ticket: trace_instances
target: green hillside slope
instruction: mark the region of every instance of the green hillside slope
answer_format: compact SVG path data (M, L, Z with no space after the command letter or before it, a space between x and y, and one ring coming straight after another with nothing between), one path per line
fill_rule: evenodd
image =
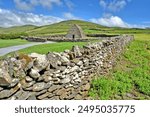
M6 28L4 28L0 27L0 34L4 34L3 33L7 34L12 33L19 33L26 32L30 30L34 29L38 26L30 25L26 25L22 26L17 26Z
M89 22L77 20L70 20L66 21L62 21L62 22L50 25L38 27L38 28L28 31L28 34L31 35L46 35L61 34L66 34L70 27L74 24L76 24L82 27L83 30L87 35L90 31L91 33L93 29L100 30L101 28L105 28L105 27L100 25Z
M144 29L132 28L134 29L128 28L110 27L101 26L101 25L85 21L77 20L66 20L68 21L64 21L57 23L49 25L41 26L26 25L24 26L18 26L7 28L0 28L0 34L13 34L11 33L15 34L20 33L27 34L31 36L36 36L51 35L62 34L66 34L69 29L73 24L77 24L82 27L83 30L85 34L150 34L150 29Z

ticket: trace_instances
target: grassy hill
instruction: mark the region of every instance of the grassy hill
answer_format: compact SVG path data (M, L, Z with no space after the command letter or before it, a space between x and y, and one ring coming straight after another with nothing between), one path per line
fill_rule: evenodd
M62 22L49 25L41 26L26 25L22 26L17 26L6 28L4 28L0 27L0 34L4 34L5 32L5 34L14 33L26 33L30 35L47 35L62 34L66 34L69 29L73 24L77 24L81 26L86 34L87 32L88 34L88 30L94 30L92 29L100 30L101 28L105 28L105 27L100 25L89 22L77 20L69 20L65 21L62 21Z
M19 33L26 32L30 30L34 29L38 26L30 25L26 25L22 26L17 26L6 28L4 28L0 27L0 32L1 34L6 33L4 34L15 33Z
M14 34L20 33L37 36L48 35L65 34L66 34L69 29L73 24L77 24L82 27L83 30L85 34L144 34L150 34L150 29L141 29L135 28L131 29L127 28L111 27L108 27L102 26L98 24L93 23L85 21L77 20L66 20L68 21L64 21L57 23L49 25L41 26L26 25L24 26L18 26L7 28L0 28L0 34L9 34L16 33Z
M94 29L99 30L97 29L101 30L99 29L104 28L106 27L100 25L89 22L77 20L69 20L67 21L63 21L59 23L51 24L53 25L42 26L32 30L28 31L28 34L31 35L46 35L61 34L66 34L70 27L74 24L76 24L82 27L83 30L87 35L89 31L90 30Z

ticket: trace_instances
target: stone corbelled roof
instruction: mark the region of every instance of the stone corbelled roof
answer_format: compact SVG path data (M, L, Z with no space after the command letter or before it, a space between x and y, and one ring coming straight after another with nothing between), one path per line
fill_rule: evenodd
M84 34L82 29L79 25L75 24L70 28L70 29L67 34L66 37L67 38L77 39L78 38L85 38L85 34Z

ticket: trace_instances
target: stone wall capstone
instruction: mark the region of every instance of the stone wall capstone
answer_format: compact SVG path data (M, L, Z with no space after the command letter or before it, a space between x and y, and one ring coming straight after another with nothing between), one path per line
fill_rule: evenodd
M90 84L92 79L95 74L103 74L108 72L114 66L117 56L122 52L124 48L129 42L133 40L134 36L124 35L123 36L111 37L110 39L104 40L100 42L93 43L83 46L82 48L78 46L73 46L71 50L66 50L60 53L52 52L43 55L35 53L32 53L28 55L20 55L2 60L0 62L0 99L15 100L61 100L68 99L66 100L75 99L88 99L88 92L90 88Z

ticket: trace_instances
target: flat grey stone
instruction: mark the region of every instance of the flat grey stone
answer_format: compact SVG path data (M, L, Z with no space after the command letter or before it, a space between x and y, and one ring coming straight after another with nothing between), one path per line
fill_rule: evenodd
M35 94L36 93L32 93L27 100L37 100Z
M2 89L4 88L0 87L0 91L4 90Z
M52 77L50 76L43 76L44 82L45 82L48 83L46 82L52 81Z
M58 90L63 86L57 85L53 85L47 90L50 92L52 92L56 90Z
M24 89L32 87L36 82L35 81L27 82L25 80L25 79L21 81L22 87Z
M49 92L47 92L43 94L38 96L38 97L36 98L41 100L47 97L49 97L47 96L51 93Z
M0 86L8 86L12 83L12 79L9 74L8 71L8 63L5 61L1 62L0 60Z
M18 85L13 88L12 88L9 90L4 90L0 92L0 99L4 99L9 97L15 93L20 89L21 85L19 83Z
M39 70L33 69L32 68L29 74L32 78L36 79L40 77L40 75L38 71Z
M19 95L18 96L17 100L24 100L28 99L31 94L30 92L26 91L21 91L23 92Z
M30 77L28 76L27 76L25 77L27 78L25 78L27 82L30 82L34 80Z
M43 83L38 83L34 84L32 90L36 92L40 91L44 89L46 84L42 82Z
M68 78L64 78L61 82L61 83L65 84L70 82L71 81L70 77L66 77Z
M11 85L10 83L9 88L15 87L19 82L19 79L13 79Z
M45 90L43 90L39 92L38 92L34 95L38 96L43 94L47 92L46 88Z

